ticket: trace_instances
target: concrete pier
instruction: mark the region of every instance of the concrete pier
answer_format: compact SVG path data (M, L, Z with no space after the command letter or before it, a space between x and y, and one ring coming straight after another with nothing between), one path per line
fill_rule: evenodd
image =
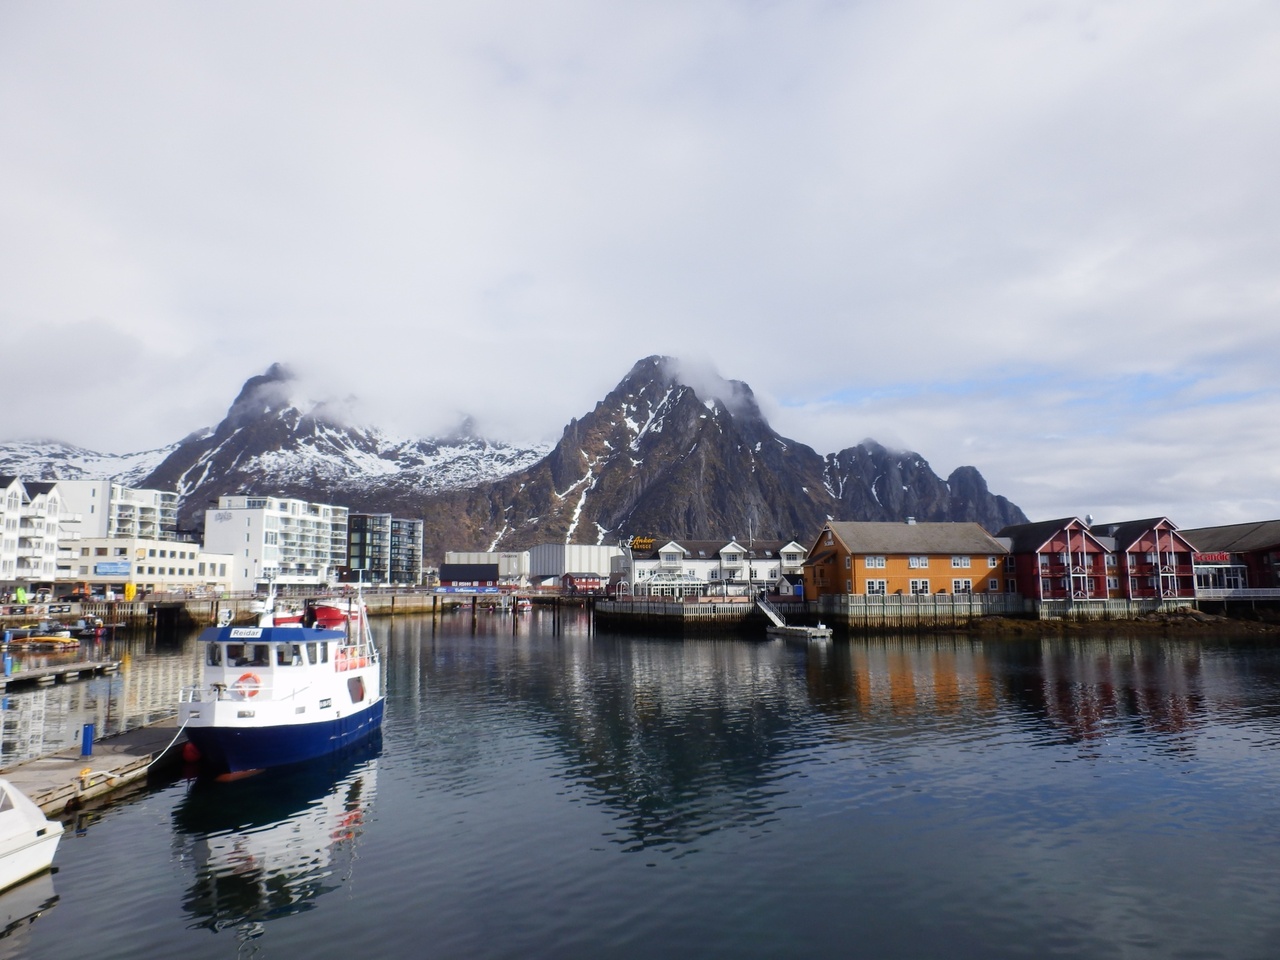
M94 742L92 756L83 756L80 748L69 748L51 755L30 760L0 771L0 775L18 787L49 816L55 817L78 808L88 801L106 797L145 780L150 769L180 761L183 736L177 739L178 727L176 717Z

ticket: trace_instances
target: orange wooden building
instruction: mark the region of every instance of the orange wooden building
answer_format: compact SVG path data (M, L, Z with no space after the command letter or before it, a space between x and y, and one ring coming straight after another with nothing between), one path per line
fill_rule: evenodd
M999 593L1014 591L1014 583L1005 575L1008 549L976 522L917 522L909 519L904 522L827 522L811 547L804 567L805 599L814 600L825 594L904 595Z

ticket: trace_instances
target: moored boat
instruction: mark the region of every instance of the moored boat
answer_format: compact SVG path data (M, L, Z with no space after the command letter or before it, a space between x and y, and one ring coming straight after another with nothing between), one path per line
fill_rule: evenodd
M276 624L270 602L258 625L209 627L199 638L205 667L202 684L182 690L178 719L200 762L222 773L237 773L309 760L353 745L381 727L384 704L381 664L364 616L350 618L345 629L327 629L317 618L310 626L299 623Z
M47 819L38 806L8 780L0 779L0 890L4 890L49 869L63 832L62 824Z

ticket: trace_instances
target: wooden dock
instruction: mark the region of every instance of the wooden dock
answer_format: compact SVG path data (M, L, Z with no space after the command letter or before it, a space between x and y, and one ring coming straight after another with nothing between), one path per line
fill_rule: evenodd
M144 784L149 772L156 766L180 760L182 743L176 718L166 720L94 742L92 756L83 756L80 748L69 748L52 755L31 760L1 771L0 775L18 787L49 816L54 817L77 809L89 801L103 799L128 787Z
M119 667L118 661L76 661L69 663L18 670L10 674L0 674L0 692L23 686L75 682L92 676L115 673Z

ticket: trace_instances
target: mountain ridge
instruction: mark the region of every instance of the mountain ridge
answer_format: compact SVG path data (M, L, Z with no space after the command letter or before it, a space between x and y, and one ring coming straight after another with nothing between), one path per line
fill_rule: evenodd
M991 493L977 467L960 466L943 481L917 452L891 450L870 439L827 455L775 432L762 414L750 386L656 355L641 359L590 412L570 420L555 444L512 445L470 436L475 426L465 421L455 433L443 439L394 438L373 427L346 425L322 402L303 411L288 396L293 374L281 363L246 381L220 424L193 432L172 446L118 460L116 478L138 487L176 490L181 496L180 524L199 528L207 505L223 494L254 493L344 504L359 512L385 512L424 519L426 557L438 560L445 550L524 549L541 542L607 543L631 534L710 539L721 537L808 538L827 520L972 520L992 530L1027 519L1015 504ZM76 469L108 470L113 457L54 443L36 447L0 443L0 471L24 455L44 479L64 478Z

